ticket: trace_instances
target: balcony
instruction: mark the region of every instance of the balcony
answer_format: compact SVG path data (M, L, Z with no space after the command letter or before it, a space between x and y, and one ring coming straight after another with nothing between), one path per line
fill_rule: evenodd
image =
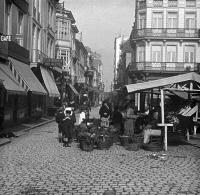
M137 9L142 9L146 8L146 0L141 0L143 1L138 1L137 5Z
M0 41L0 56L4 58L5 59L9 58L7 57L12 57L16 59L26 63L28 64L29 62L29 51L23 47L20 46L20 45L13 41Z
M43 63L44 58L48 58L48 56L39 50L37 49L33 49L32 51L32 55L31 62L36 63Z
M131 72L141 71L152 72L165 72L169 73L169 72L173 73L174 72L186 72L195 71L199 71L200 67L200 64L196 63L177 62L134 62L128 66L128 71Z
M156 7L162 7L163 5L163 0L153 0L153 6Z
M178 1L176 0L168 0L168 7L177 7L178 5Z
M166 38L200 38L200 30L198 29L192 29L168 28L158 28L160 29L152 28L145 28L143 29L133 29L132 35L132 39L144 38L145 37Z
M186 7L196 7L196 0L186 0Z

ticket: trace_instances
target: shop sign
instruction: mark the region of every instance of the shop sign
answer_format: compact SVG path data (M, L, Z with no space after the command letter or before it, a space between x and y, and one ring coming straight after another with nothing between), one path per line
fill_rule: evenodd
M48 58L44 58L43 61L44 65L48 67L57 67L62 68L63 64L63 60L62 59Z

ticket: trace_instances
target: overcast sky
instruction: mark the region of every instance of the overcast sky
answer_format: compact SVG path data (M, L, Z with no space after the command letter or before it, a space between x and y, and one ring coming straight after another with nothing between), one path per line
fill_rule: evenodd
M102 55L103 71L103 79L106 86L106 91L110 90L110 85L113 80L113 76L114 46L114 38L120 35L130 36L130 35L134 20L134 6L135 0L64 0L66 9L71 11L76 21L76 24L80 32L82 32L82 41L85 46L89 46L92 50L97 52Z

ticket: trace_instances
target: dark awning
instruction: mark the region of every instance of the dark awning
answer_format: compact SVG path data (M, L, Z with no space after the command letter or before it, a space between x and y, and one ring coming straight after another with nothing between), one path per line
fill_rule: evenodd
M60 94L56 85L54 77L52 71L41 66L40 67L41 73L46 87L49 95L51 97L60 97Z
M74 85L68 84L69 86L76 95L79 96L79 94L75 88L72 86Z
M38 94L47 95L47 93L43 86L42 85L32 71L29 65L28 65L24 63L19 61L12 58L9 58L9 59L12 64L14 68L18 73L24 81L28 87L28 90L35 94Z
M2 80L3 84L3 85L7 91L8 93L21 94L26 94L26 92L25 88L21 88L23 87L18 83L16 79L9 68L9 66L4 64L0 64L0 79Z

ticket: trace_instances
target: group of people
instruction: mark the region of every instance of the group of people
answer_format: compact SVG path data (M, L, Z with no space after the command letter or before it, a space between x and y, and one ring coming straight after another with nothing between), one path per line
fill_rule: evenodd
M152 109L151 111L147 110L146 112L142 114L142 118L134 106L134 102L130 101L123 110L116 105L113 110L111 104L108 100L104 100L100 108L99 113L102 126L107 127L111 124L117 129L120 135L124 135L132 137L136 134L140 134L143 135L144 139L143 143L145 144L149 142L150 135L157 135L157 136L161 135L161 130L157 125L160 121L160 108ZM58 111L56 115L56 120L58 124L59 134L59 142L63 143L63 147L70 147L70 143L72 142L74 131L74 127L76 120L74 109L65 103Z
M105 119L109 120L112 125L119 130L121 136L122 135L133 137L136 134L140 134L144 136L143 143L146 144L149 142L150 136L154 135L159 136L161 135L161 130L157 125L161 120L161 115L160 106L151 109L151 112L148 108L145 113L139 113L135 107L133 101L128 102L125 108L119 110L119 108L116 104L114 107L113 113L111 107L111 106L108 101L104 101L99 111L101 121L105 121Z

